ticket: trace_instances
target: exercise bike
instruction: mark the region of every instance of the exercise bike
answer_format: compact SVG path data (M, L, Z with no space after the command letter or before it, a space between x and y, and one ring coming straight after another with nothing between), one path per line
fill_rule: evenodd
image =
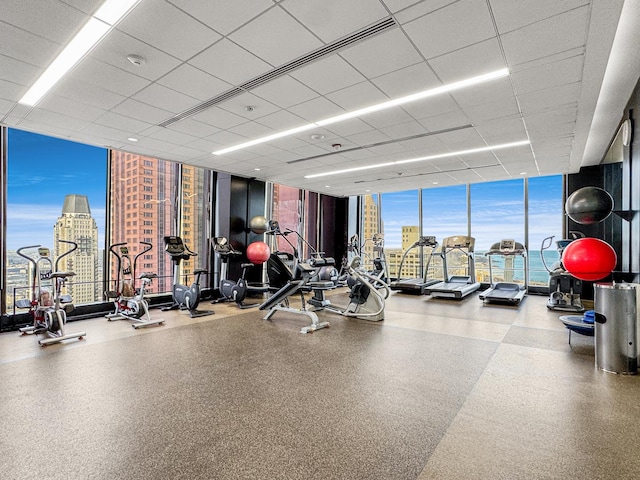
M544 257L544 251L550 247L554 236L543 239L540 253L542 262L549 275L549 289L550 295L546 305L549 310L581 313L585 311L581 298L583 285L581 280L574 277L566 271L562 262L562 254L564 250L574 239L564 239L556 241L556 247L559 254L559 260L550 267L548 267Z
M205 311L197 310L200 300L200 276L204 273L209 273L204 269L198 269L194 270L194 281L189 287L179 283L179 267L182 260L187 260L198 255L189 249L184 243L181 237L177 236L164 236L165 252L169 255L174 264L174 281L172 291L172 295L174 303L168 307L162 308L162 311L175 310L173 309L188 310L191 318L199 317L214 314L214 311Z
M33 321L33 325L19 329L21 335L44 334L48 337L38 341L41 347L75 338L81 340L86 336L85 332L66 334L64 330L68 314L74 309L70 295L61 293L63 286L68 278L74 276L75 272L64 272L58 271L58 266L61 259L75 251L79 247L75 242L63 240L58 241L69 244L72 248L57 258L53 267L49 248L38 245L19 248L17 253L32 265L31 292L31 300L24 299L16 301L16 307L21 308L29 308ZM27 255L23 251L38 248L37 257ZM50 287L53 291L53 298L51 298ZM48 281L48 287L43 284Z
M140 275L141 285L140 289L136 291L135 287L136 269L138 258L152 249L152 244L148 242L139 242L144 246L142 251L131 259L126 242L110 245L109 251L116 259L117 277L115 283L115 290L105 292L106 299L113 299L115 311L104 316L110 321L123 319L135 321L131 326L135 329L152 325L163 324L164 319L152 320L149 313L148 302L144 297L146 289L158 275L154 273L144 273Z
M221 262L221 266L219 288L221 298L212 301L211 303L216 303L224 301L234 301L240 309L256 307L261 303L249 304L245 304L244 301L249 293L263 293L268 291L268 287L255 287L249 286L246 280L246 273L248 269L256 266L252 263L241 263L242 273L240 277L237 281L228 279L228 268L230 258L234 256L241 256L243 253L235 249L229 242L226 237L214 237L212 241L214 250L219 255Z

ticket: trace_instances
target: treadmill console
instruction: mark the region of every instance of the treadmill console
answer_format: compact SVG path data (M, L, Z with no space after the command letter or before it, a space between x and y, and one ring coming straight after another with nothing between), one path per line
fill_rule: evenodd
M516 244L515 240L509 239L505 240L501 240L500 245L500 250L504 252L510 252L515 250L516 248Z
M416 245L417 246L422 246L433 247L437 246L438 243L435 236L421 236L418 241Z

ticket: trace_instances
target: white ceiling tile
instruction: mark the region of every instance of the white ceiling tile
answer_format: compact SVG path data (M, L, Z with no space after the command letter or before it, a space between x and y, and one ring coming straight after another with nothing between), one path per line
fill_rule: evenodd
M57 53L61 50L61 46L51 41L39 36L37 36L13 26L3 23L0 29L0 55L4 55L11 58L20 60L27 63L38 66L43 70L51 63ZM34 77L29 83L35 81Z
M105 113L105 110L84 104L84 103L69 99L63 96L55 94L50 94L41 101L38 106L46 110L53 111L75 118L90 122L95 120Z
M196 139L195 137L184 133L168 129L162 129L148 135L147 136L151 138L162 140L176 145L188 145ZM175 149L170 151L176 151Z
M122 130L128 131L131 134L137 134L144 131L154 124L149 122L145 122L112 112L108 112L95 121L96 124L101 125L108 126Z
M218 107L212 107L190 117L190 118L213 126L222 130L238 125L247 121L246 119Z
M422 57L400 29L393 29L361 42L340 52L340 55L365 76L372 78L415 64L422 61Z
M454 110L453 111L447 112L433 116L417 119L428 131L439 131L445 129L457 127L468 124L470 120L461 110Z
M458 105L455 102L450 95L446 94L432 97L408 104L403 105L403 109L409 113L414 119L419 120L431 117L435 117L444 114L451 114L459 109ZM469 123L465 120L463 120L459 125ZM453 125L449 125L442 128L448 128Z
M427 1L393 0L384 0L384 2L393 11L397 8L403 10L393 15L401 25L421 17L450 4L452 0L431 0ZM412 4L410 6L406 4Z
M427 60L432 58L488 39L496 35L488 8L485 0L461 0L404 25L404 29L410 38L416 45Z
M14 104L14 101L4 100L5 99L0 99L0 117L7 114L10 111Z
M426 63L419 63L387 74L373 79L372 82L375 85L391 98L397 98L429 89L441 86L441 83Z
M499 43L495 37L429 60L429 64L444 84L454 82L500 69L505 68L505 63Z
M0 55L0 79L9 81L14 84L26 86L30 85L41 71L36 67L28 63L4 55Z
M326 97L333 102L347 110L353 110L377 104L390 99L385 95L370 82L364 82L326 95Z
M293 113L308 121L313 122L332 117L346 112L344 109L324 97L320 97L289 108L288 110Z
M230 128L229 127L228 131L242 136L251 139L260 138L277 132L270 128L256 122L247 122Z
M56 85L55 92L57 94L86 105L90 105L105 110L109 110L125 100L127 97L104 89L90 83L84 81L79 78L69 75L64 78Z
M281 6L295 17L323 41L327 43L350 34L388 16L388 12L378 0L324 0L320 2L314 2L288 1L282 2Z
M502 101L509 101L514 98L514 94L511 82L509 78L502 78L455 91L450 94L454 99L463 109L479 105L490 103L496 103Z
M65 128L65 129L74 131L83 128L88 122L85 120L80 119L76 117L64 115L60 113L51 111L44 109L33 109L25 116L26 120L44 125L49 124L55 124Z
M364 81L365 77L356 70L338 55L331 55L304 66L290 73L291 76L297 79L312 89L323 95Z
M501 36L502 42L507 60L510 65L517 65L545 58L553 54L578 47L583 47L586 43L587 28L589 19L589 7L582 7L568 12L511 32Z
M128 99L112 109L113 112L118 113L125 116L129 116L148 123L155 124L159 123L171 117L173 112L154 107L148 104L131 99Z
M581 80L584 63L584 54L573 56L569 58L544 64L536 67L515 72L511 76L515 88L516 94L520 95L561 85L572 83L580 82Z
M95 58L118 68L150 80L155 80L180 65L181 61L174 57L120 31L114 30L108 35L92 49L90 55ZM133 54L141 57L145 60L142 65L135 65L126 57Z
M18 101L27 90L24 86L14 83L3 80L0 80L0 98L5 99L14 103Z
M220 39L220 35L214 31L172 5L163 0L150 1L142 2L126 17L118 24L117 29L121 30L138 39L182 60L186 60L200 52Z
M191 118L186 118L177 122L170 124L167 129L189 134L195 137L199 138L211 135L219 131L215 127L198 121Z
M518 96L518 100L520 104L523 114L533 114L545 111L558 109L560 106L573 103L577 103L580 92L580 83L574 83L537 91L530 93Z
M322 46L322 43L298 22L280 8L273 8L268 10L249 23L237 30L228 37L229 39L265 61L275 67L285 64L297 58Z
M26 31L35 31L42 32L42 36L58 44L64 44L68 42L73 34L88 20L88 16L58 0L40 0L36 3L22 0L3 0L0 10L0 17L5 24L10 24Z
M203 101L210 99L232 88L232 85L188 64L182 64L158 80L157 83L181 92L185 94Z
M382 111L369 114L364 117L365 122L375 128L382 128L400 124L406 124L414 119L400 107L396 107Z
M352 119L330 125L325 128L334 134L338 138L344 138L367 131L371 131L373 127L359 118ZM343 143L342 141L339 143Z
M277 131L281 131L286 130L306 124L308 122L288 111L284 110L280 110L268 115L260 117L257 122L270 128Z
M170 2L223 35L226 35L274 5L271 0L244 0L240 1L234 0L169 0Z
M110 65L93 58L85 58L85 60L74 69L69 75L73 78L80 79L98 86L104 89L126 97L129 97L152 82L148 80Z
M478 123L483 121L497 119L518 114L519 112L518 106L514 98L509 98L497 101L484 103L480 105L469 107L464 109L464 112L469 120L473 124Z
M217 105L220 106L219 107L249 120L256 120L278 111L279 107L251 93L245 93L233 97Z
M499 32L504 33L517 29L548 18L558 14L587 4L589 0L566 0L559 2L556 0L529 0L514 2L511 0L490 0L491 7Z
M154 83L134 94L131 98L176 114L188 109L199 103L198 100L174 90L155 83Z
M287 108L294 105L305 102L314 98L318 97L318 94L290 76L286 75L250 90L255 95L265 99L281 108Z
M253 78L272 69L272 66L227 39L224 39L214 45L188 61L190 64L223 80L234 85L240 85Z
M123 141L132 134L130 132L112 127L93 123L85 126L80 132L80 138L98 138L102 137L108 141ZM106 145L103 143L98 143L101 145Z

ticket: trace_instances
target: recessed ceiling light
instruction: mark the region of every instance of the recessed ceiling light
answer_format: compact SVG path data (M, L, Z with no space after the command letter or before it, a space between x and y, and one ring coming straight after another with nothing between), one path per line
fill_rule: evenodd
M310 138L315 141L319 141L324 139L325 137L325 135L319 134L313 134L309 136L311 137Z
M138 139L133 137L129 137L128 140L132 142L137 142L138 140Z
M429 89L409 95L366 107L295 128L256 139L212 152L213 155L221 155L260 144L320 127L322 127L397 106L471 86L504 77L509 75L509 70L505 68L485 74L473 77L460 81Z
M520 172L520 175L525 175L528 173L526 172Z
M437 181L432 182L433 185L436 185L440 183Z
M325 188L330 188L330 186L329 185L325 185Z
M262 169L258 168L254 168L254 171L259 171Z

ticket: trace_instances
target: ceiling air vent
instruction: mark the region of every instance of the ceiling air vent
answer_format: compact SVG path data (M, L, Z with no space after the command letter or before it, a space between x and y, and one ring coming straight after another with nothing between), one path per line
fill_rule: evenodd
M250 80L221 94L178 114L159 124L159 126L166 127L176 122L201 112L211 107L259 86L317 60L376 35L398 25L391 16L377 23L348 36L334 42L326 45L312 52Z

